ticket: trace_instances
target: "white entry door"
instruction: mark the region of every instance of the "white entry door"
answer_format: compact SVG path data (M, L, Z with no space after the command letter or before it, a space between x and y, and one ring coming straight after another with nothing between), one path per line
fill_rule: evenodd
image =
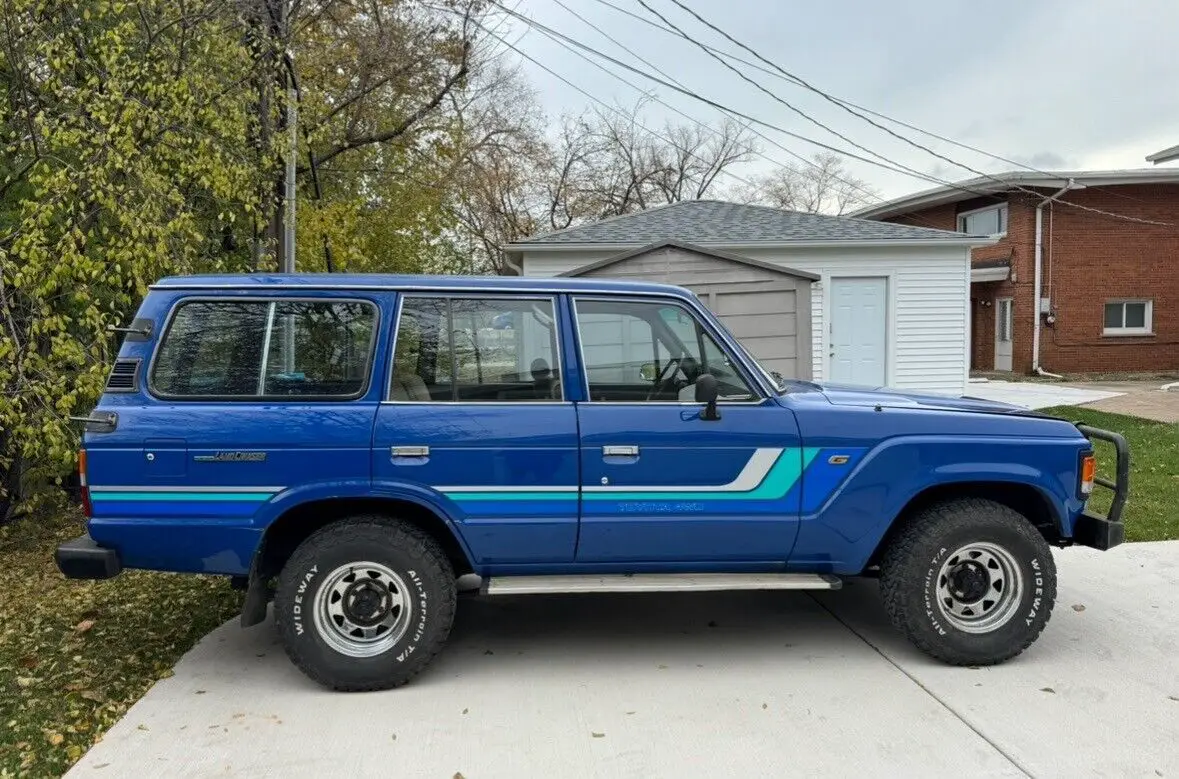
M835 278L831 280L829 311L829 378L831 382L878 386L886 384L887 324L887 278Z
M1012 327L1013 323L1012 306L1013 298L997 298L994 305L996 318L995 323L994 365L995 371L1012 371Z

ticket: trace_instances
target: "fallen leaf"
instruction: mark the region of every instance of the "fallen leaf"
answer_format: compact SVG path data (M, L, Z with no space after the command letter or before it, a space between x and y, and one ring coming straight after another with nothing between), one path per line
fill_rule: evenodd
M1043 687L1045 688L1040 688L1040 691L1052 694L1056 694L1056 692L1053 688L1049 687Z
M1174 701L1179 702L1179 696L1170 695L1172 696L1168 696L1170 700Z
M52 745L57 746L64 742L64 736L60 733L54 732L48 735L48 740Z
M391 735L391 740L395 741L397 740L397 736L395 733Z
M465 778L461 772L456 772L453 777L452 779L465 779Z
M111 764L107 763L102 763L94 766L95 769L101 769L109 766Z
M668 666L664 664L659 664L657 669L664 670L668 668Z
M22 657L19 663L22 668L29 669L35 668L38 663L37 657L30 655L28 656Z
M594 738L602 738L606 735L603 733L595 732L591 732L591 736Z
M103 695L99 692L94 690L84 690L79 694L85 699L97 702L103 702L105 699Z
M75 631L80 634L85 633L92 629L95 625L95 621L91 619L84 619L75 626Z
M485 650L483 654L486 655L493 655L494 653L492 650L488 649L486 650Z
M17 677L17 683L19 687L25 688L29 687L34 683L35 679L32 677Z
M636 713L635 711L626 711L625 714L628 715L632 715Z
M1082 612L1086 609L1085 605L1081 604L1073 604L1072 609L1076 612Z
M144 724L140 724L137 729L140 730L144 731L148 731L150 729Z
M196 690L195 693L197 695L201 695L206 694L207 690Z
M469 710L468 708L464 708L462 711L463 716L464 715L468 714Z
M768 704L764 702L763 701L762 708L764 710L766 710L768 708Z

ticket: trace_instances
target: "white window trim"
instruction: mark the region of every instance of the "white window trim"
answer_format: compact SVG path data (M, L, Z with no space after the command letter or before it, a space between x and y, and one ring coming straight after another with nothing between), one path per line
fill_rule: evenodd
M961 233L965 233L965 217L986 211L1002 209L1007 210L1008 227L1010 213L1007 201L961 212L957 213L957 232ZM1005 230L1000 232L991 234L991 237L1006 237L1007 231Z
M1104 301L1102 310L1103 318L1103 336L1117 337L1122 336L1150 336L1155 334L1153 330L1153 299L1127 298L1125 299L1110 299ZM1123 306L1123 312L1122 321L1125 322L1125 304L1145 304L1144 327L1128 327L1110 328L1104 326L1104 316L1105 306L1113 304L1119 304Z

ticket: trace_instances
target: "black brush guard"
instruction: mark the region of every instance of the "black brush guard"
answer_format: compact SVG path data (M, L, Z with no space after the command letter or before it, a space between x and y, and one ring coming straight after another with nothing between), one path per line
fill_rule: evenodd
M1090 512L1087 508L1074 522L1073 543L1101 550L1107 550L1125 542L1125 526L1121 518L1129 496L1130 451L1125 438L1120 434L1082 424L1076 424L1081 433L1091 441L1101 440L1112 444L1116 452L1116 477L1113 481L1099 476L1094 479L1094 485L1113 491L1114 495L1108 514L1103 516Z

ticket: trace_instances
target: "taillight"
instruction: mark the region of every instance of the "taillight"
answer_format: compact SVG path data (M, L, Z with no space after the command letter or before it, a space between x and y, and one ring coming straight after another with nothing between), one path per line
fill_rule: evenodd
M1088 497L1092 492L1097 470L1097 464L1096 459L1093 453L1089 452L1082 455L1080 463L1080 476L1079 491L1081 496Z
M83 511L85 517L91 518L93 514L92 504L90 496L87 473L87 454L85 449L80 449L78 457L79 488Z

